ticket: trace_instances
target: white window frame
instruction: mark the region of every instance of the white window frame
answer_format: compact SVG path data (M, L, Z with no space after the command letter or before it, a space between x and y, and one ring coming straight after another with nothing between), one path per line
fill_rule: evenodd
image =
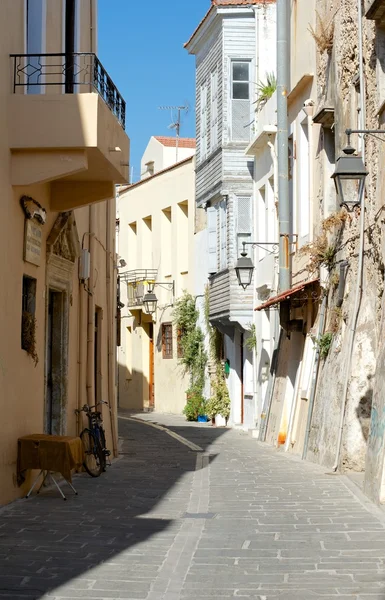
M206 82L201 85L200 90L200 162L204 161L207 157L209 149L208 144L208 87Z
M219 127L218 112L218 83L219 79L218 72L218 68L211 72L211 109L210 114L211 126L211 130L210 141L211 151L213 151L218 147L219 141L219 136L218 131Z
M250 70L252 61L249 59L245 59L231 58L230 75L230 83L231 81L230 96L231 100L247 100L251 101L250 76ZM233 68L235 64L248 64L248 80L243 80L235 81L233 78ZM248 98L238 99L233 97L233 83L248 83Z
M207 229L208 265L208 275L216 273L218 269L217 252L217 209L218 205L213 206L209 206L207 209Z
M219 203L219 230L220 236L219 259L219 270L225 270L227 267L227 207L227 203L225 199Z
M247 63L249 66L249 81L248 79L249 87L249 105L250 121L252 117L252 95L251 82L250 78L255 69L254 68L254 61L252 57L244 57L230 56L228 60L228 95L227 93L228 100L227 105L228 103L228 132L230 141L238 142L243 140L233 139L233 102L239 99L233 99L233 65L236 63Z
M309 135L307 121L298 123L297 156L298 156L296 174L297 180L296 184L297 194L297 231L299 234L299 244L301 246L309 242L310 230L310 188L309 155L310 150L309 141Z

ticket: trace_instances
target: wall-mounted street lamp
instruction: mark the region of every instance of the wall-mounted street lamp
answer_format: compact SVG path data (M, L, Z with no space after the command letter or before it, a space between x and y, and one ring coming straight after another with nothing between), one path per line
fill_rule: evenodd
M368 173L361 157L355 155L356 150L350 145L350 135L353 133L370 133L370 130L351 130L347 129L346 133L348 137L348 145L343 150L344 155L339 157L336 162L336 169L332 176L334 180L337 193L341 206L345 206L348 210L361 205L362 196L364 192L365 180Z
M243 243L243 250L240 257L238 259L235 268L237 279L239 284L244 290L251 284L254 267L253 263L250 257L248 257L245 248L245 243Z
M171 282L153 282L148 284L148 289L146 293L143 298L143 305L146 313L150 315L155 314L157 307L158 299L154 292L154 287L159 286L172 291L173 297L173 302L175 297L175 281Z
M242 242L243 246L243 249L239 258L238 259L235 267L238 283L244 290L251 284L254 269L254 265L251 259L247 255L246 249L246 245L250 245L254 248L255 247L260 247L263 249L269 251L263 246L272 246L272 250L268 250L273 253L278 251L279 246L275 243L263 242Z
M143 300L143 305L145 310L147 314L151 315L155 313L156 311L158 300L156 296L153 291L153 287L149 286L148 289L147 293L144 295Z

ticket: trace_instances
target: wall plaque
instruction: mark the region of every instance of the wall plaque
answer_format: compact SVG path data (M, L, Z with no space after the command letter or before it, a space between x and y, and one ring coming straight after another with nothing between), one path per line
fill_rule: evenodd
M37 266L40 266L42 249L42 226L34 219L26 219L25 222L24 251L24 261L31 263Z

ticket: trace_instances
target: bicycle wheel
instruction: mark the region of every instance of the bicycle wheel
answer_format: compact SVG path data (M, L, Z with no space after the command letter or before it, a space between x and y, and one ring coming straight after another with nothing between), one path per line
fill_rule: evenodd
M88 474L93 477L98 477L102 473L105 460L100 443L92 431L88 429L84 429L80 435L83 445L85 455L85 459L83 465Z

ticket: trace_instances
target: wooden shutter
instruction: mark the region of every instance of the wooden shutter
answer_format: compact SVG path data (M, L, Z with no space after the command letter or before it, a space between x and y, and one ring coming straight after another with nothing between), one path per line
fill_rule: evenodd
M207 88L206 84L201 86L200 93L200 100L201 104L200 117L201 115L200 124L200 159L201 161L205 159L207 155Z
M218 143L218 72L216 69L211 75L211 150L213 150L217 147Z
M215 206L213 207L208 207L207 212L207 218L208 240L208 273L211 274L217 272L217 210Z
M227 218L226 201L224 200L219 204L220 216L220 270L227 268Z

